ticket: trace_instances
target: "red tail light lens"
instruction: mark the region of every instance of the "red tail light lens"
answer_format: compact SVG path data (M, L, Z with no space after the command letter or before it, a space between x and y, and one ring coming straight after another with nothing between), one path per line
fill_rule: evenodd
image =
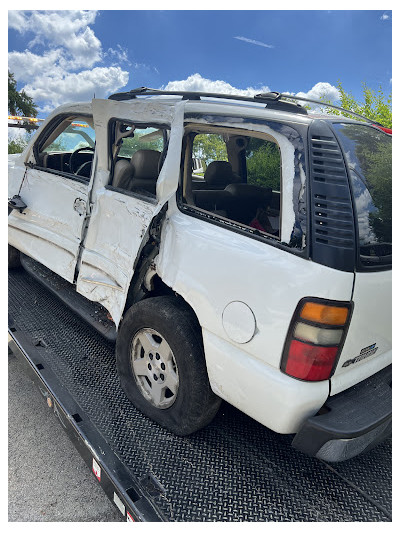
M329 379L338 351L338 347L326 347L313 345L296 340L292 340L290 344L288 358L286 366L286 373L296 378L308 381L319 381Z
M374 124L374 127L376 127L380 129L386 133L392 135L392 129L388 128L378 125Z
M286 341L281 363L281 371L295 378L308 381L322 381L330 378L334 370L344 342L350 320L352 305L348 302L329 301L316 298L304 298L299 303L293 316Z

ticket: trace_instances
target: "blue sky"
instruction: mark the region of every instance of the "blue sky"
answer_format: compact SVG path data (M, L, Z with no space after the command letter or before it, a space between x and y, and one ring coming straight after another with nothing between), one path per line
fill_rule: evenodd
M387 95L391 90L392 66L392 11L225 11L9 11L9 67L18 81L18 89L24 88L40 107L39 116L45 116L54 107L65 102L87 100L93 97L105 97L114 92L144 85L149 87L251 93L267 90L305 94L315 98L325 92L332 100L338 95L335 86L338 80L357 97L361 97L363 81L376 90L380 84Z

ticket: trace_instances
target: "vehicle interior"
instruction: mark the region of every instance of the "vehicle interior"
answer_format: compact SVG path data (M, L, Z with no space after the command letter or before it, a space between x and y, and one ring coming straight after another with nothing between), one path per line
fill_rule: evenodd
M280 201L281 179L281 159L279 147L273 138L265 134L243 135L243 131L227 128L205 128L201 125L189 127L186 132L185 155L183 169L182 200L188 205L216 216L260 231L276 238L280 236Z
M67 117L53 129L48 137L38 143L38 165L43 168L59 171L64 173L73 174L89 181L90 176L95 147L95 135L93 122L91 118L86 116L84 117L70 116Z
M110 186L119 190L140 193L154 198L156 194L156 183L165 158L168 141L168 129L157 126L129 124L116 120L112 127L112 176Z

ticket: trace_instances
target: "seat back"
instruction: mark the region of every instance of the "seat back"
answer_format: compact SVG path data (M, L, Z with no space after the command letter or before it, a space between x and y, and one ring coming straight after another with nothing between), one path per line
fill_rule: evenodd
M241 181L241 177L233 172L232 167L230 163L226 161L212 161L208 166L204 174L204 180L206 184L206 190L222 190L228 185L232 183L237 183Z
M232 195L224 190L227 185L240 181L240 177L233 173L231 164L226 161L213 161L208 166L204 175L204 184L202 188L197 190L192 190L193 199L196 206L206 210L226 216L226 213L229 207L229 203Z
M228 185L224 190L232 197L228 205L228 217L234 220L248 225L255 216L258 208L262 208L266 209L270 204L272 197L272 189L249 184L239 183Z
M112 182L112 186L123 189L130 190L131 183L134 173L134 168L130 161L124 159L120 159L115 163L114 173Z
M133 166L134 172L131 182L130 190L139 190L141 189L156 195L156 184L159 172L159 164L161 153L155 150L146 150L142 149L134 153L131 159L131 165Z

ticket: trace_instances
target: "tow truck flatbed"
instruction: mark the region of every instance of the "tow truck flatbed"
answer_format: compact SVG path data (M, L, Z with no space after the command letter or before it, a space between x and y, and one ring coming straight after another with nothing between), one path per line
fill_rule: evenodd
M386 441L370 452L334 466L304 455L291 447L292 436L276 434L224 402L212 424L188 437L177 437L148 419L133 407L121 389L115 367L114 346L67 308L63 303L23 270L9 272L9 321L10 347L21 361L41 393L108 496L121 513L121 520L148 521L391 521L391 440Z

